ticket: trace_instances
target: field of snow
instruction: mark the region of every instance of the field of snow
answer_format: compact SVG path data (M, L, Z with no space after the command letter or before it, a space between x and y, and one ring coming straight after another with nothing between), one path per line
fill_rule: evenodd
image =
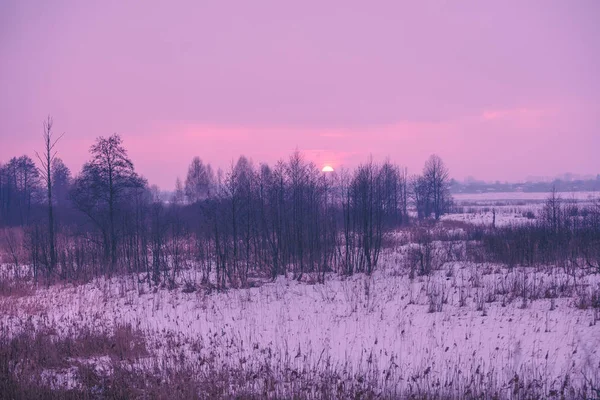
M371 276L358 275L344 279L332 277L323 284L301 283L285 278L258 287L208 294L203 291L184 293L181 288L153 290L133 279L99 279L84 285L40 288L31 296L0 298L3 324L16 332L28 321L55 327L57 335L65 335L84 326L93 329L129 324L144 333L152 358L195 364L198 359L210 359L214 365L237 367L250 371L259 370L266 365L283 376L282 366L300 371L335 371L343 380L364 376L379 387L382 395L414 394L462 397L468 394L496 394L502 398L510 398L517 385L534 385L528 389L547 396L560 392L562 386L581 388L588 382L600 382L600 326L596 310L578 308L575 292L563 292L561 297L548 295L550 288L568 288L592 291L600 282L594 275L571 276L552 269L537 272L507 271L497 266L449 262L432 276L411 279L398 268L404 250L386 253L385 267ZM277 386L272 394L285 396L285 388ZM524 291L526 299L514 295Z
M535 220L526 216L528 211L532 212L533 208L529 206L527 211L514 211L514 209L508 210L496 209L495 217L493 211L489 210L480 210L473 212L453 213L442 216L440 220L447 221L457 221L477 225L492 226L495 220L495 226L498 227L516 224L523 224L530 223Z
M492 192L488 193L475 193L453 194L455 207L451 213L443 216L443 220L466 222L470 224L491 226L494 222L494 212L495 214L495 226L499 227L515 224L531 223L542 208L549 194L540 192ZM574 203L581 206L589 205L600 201L600 192L557 192L562 201Z
M542 192L488 192L486 193L463 193L453 194L453 198L458 202L463 202L467 201L472 202L496 202L509 200L518 201L543 201L548 197L548 193ZM564 200L573 199L580 201L587 201L600 198L600 192L588 192L583 191L579 192L557 192Z

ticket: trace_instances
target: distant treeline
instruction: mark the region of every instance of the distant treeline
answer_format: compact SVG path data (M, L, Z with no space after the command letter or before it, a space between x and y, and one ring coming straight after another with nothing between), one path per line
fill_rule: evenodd
M600 191L600 174L595 179L579 180L564 180L558 179L548 182L503 183L498 182L494 183L489 183L477 181L471 182L459 182L453 179L450 181L450 191L453 193L478 193L501 192L540 192L547 193L555 189L559 192Z

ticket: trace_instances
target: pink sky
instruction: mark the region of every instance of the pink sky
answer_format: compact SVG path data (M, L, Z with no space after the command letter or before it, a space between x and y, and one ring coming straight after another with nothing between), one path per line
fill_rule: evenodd
M469 175L488 180L521 180L530 175L551 176L566 172L581 174L600 174L600 1L528 1L236 1L27 1L9 0L0 2L0 161L41 148L41 123L48 113L54 117L56 130L65 133L58 153L75 172L87 158L87 151L96 136L120 133L139 172L163 188L171 189L177 176L184 178L188 164L195 155L223 169L242 153L256 161L274 162L298 148L315 162L352 167L370 156L379 161L388 156L417 173L430 153L439 153L459 180Z

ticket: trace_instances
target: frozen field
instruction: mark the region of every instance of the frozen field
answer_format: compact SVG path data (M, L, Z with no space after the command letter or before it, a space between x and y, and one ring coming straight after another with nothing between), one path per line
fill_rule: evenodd
M453 194L454 200L459 203L464 202L498 202L507 200L522 201L539 201L543 202L548 196L548 193L544 192L491 192L487 193L463 193ZM600 192L583 192L557 192L564 200L573 199L580 201L587 201L600 198Z
M591 293L600 282L595 275L571 276L554 269L509 272L497 266L447 262L434 276L410 278L395 267L401 262L405 247L386 254L385 268L370 277L359 275L346 279L333 277L324 284L299 283L285 278L254 288L208 294L202 291L185 293L180 289L150 291L134 279L100 279L85 285L41 288L29 296L1 298L2 324L15 332L32 322L36 326L50 326L58 336L84 330L108 330L127 324L142 332L150 354L132 363L140 369L157 361L202 369L197 360L211 360L207 371L238 367L249 374L268 368L280 382L267 394L274 397L286 397L285 379L291 374L334 373L342 380L364 379L384 397L394 397L406 394L467 397L469 393L507 398L523 384L523 393L559 394L564 387L578 391L588 383L600 380L600 328L597 311L577 306L586 291ZM67 379L69 368L50 372L62 378L57 381L75 385L76 378ZM550 288L564 288L560 296L548 296ZM92 359L100 369L106 360ZM524 301L517 293L526 293Z
M503 226L515 224L530 223L535 221L535 217L542 208L549 194L542 192L491 192L485 193L453 194L454 206L452 212L444 216L443 219L470 223L477 225L491 226L495 221L495 226ZM592 204L597 204L600 198L600 192L556 192L562 202L580 206L588 206Z

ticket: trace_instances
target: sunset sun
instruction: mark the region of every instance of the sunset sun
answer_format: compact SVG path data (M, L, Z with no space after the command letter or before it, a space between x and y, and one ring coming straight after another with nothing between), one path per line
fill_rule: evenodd
M322 168L322 172L333 172L334 170L330 165L326 165Z

